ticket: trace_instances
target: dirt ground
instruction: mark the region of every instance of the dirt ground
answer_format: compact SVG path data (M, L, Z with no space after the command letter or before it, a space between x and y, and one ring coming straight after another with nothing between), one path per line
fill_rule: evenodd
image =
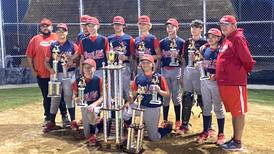
M42 133L42 105L38 102L34 104L7 110L7 111L0 112L0 154L19 153L31 153L29 154L42 153L111 153L108 151L103 151L99 149L87 147L83 133L66 129L62 129L57 131L46 134ZM244 153L274 153L274 149L273 145L274 141L274 107L255 104L250 104L247 119L243 140L245 147ZM213 143L217 139L215 138L210 139L209 141L203 144L199 144L195 141L199 132L202 130L202 118L198 118L199 108L194 107L194 115L191 119L192 129L191 127L192 132L182 136L177 136L171 135L158 142L154 142L144 141L144 153L217 153L227 153ZM231 117L228 113L227 115L225 127L225 133L228 140L231 135ZM174 115L171 107L170 114L170 120L173 120ZM217 127L216 120L213 121L215 128ZM58 117L57 121L60 121L60 116L56 116ZM80 116L77 117L79 120Z

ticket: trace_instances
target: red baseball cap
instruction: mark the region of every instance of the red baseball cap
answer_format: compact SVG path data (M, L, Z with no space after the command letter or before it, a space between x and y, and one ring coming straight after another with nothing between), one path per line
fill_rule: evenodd
M220 23L229 23L233 24L237 23L236 17L231 15L227 15L223 16L220 20Z
M96 63L93 59L89 58L90 59L86 59L83 63L84 64L88 64L92 66L93 68L94 66L96 70Z
M87 22L90 17L89 15L84 15L80 17L80 20L81 24L87 24Z
M57 28L62 28L66 30L67 31L68 31L68 27L67 26L65 23L59 23L57 26Z
M40 25L46 25L48 26L52 25L52 21L46 18L45 18L40 21Z
M177 20L173 18L172 18L168 19L169 20L165 23L167 24L165 25L170 24L176 27L179 27L179 24Z
M146 15L143 15L139 17L138 20L138 24L142 23L146 24L150 24L150 17Z
M90 24L99 25L99 20L95 17L91 17L87 19L87 23Z
M207 36L209 34L212 34L216 36L221 37L222 35L221 31L219 29L215 28L213 28L209 29L209 31L207 32Z
M124 25L125 23L125 21L123 17L119 16L115 16L113 19L113 24L119 24Z
M147 60L152 63L154 63L154 57L153 56L148 54L144 54L141 59L141 61L146 60Z

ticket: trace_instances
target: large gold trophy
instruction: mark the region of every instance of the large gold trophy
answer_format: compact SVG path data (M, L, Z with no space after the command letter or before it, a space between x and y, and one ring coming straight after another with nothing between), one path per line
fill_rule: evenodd
M68 73L67 63L68 59L66 54L64 53L62 53L61 56L61 61L60 59L61 63L63 72L62 79L62 80L66 80L70 79Z
M146 50L145 44L144 41L141 41L138 45L138 50L139 62L141 59L140 55L144 55Z
M51 81L49 81L48 86L48 97L61 97L61 96L60 92L61 94L60 88L61 82L58 81L58 68L57 70L59 59L58 61L58 56L60 52L59 47L60 46L54 46L53 50L52 51L53 66L54 74L52 76Z
M155 104L159 105L162 103L159 99L158 101L158 95L157 97L158 93L155 89L155 86L159 84L159 78L156 76L154 76L151 82L152 82L152 86L151 84L152 88L152 101L151 99L150 104Z
M187 67L194 67L194 61L192 61L191 56L191 54L195 53L197 49L196 49L195 45L195 41L192 39L191 38L190 43L188 47L188 60Z
M173 54L175 52L176 53L177 52L177 48L176 39L172 39L170 42L170 50ZM169 65L172 66L179 66L179 62L178 62L177 58L173 57L171 57L171 61Z
M114 67L115 59L115 51L113 49L113 45L114 44L110 43L110 50L107 56L107 60L109 60L107 62L109 67Z
M81 77L81 78L78 84L78 95L76 99L78 99L80 100L76 102L77 106L82 107L86 107L88 106L86 101L84 97L84 92L86 85L86 83L84 77Z
M143 149L142 145L143 141L144 131L144 121L143 123L144 115L144 109L141 108L141 102L143 98L143 96L142 96L145 92L145 87L140 87L139 85L137 92L137 107L135 108L133 108L132 115L132 120L131 124L128 129L128 136L127 140L126 151L130 153L140 153ZM138 119L137 118L136 112L140 112L140 115ZM137 137L135 137L135 132L137 129Z

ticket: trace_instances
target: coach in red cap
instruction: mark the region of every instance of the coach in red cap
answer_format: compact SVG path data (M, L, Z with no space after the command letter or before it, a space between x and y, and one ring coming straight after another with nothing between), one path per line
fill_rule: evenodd
M242 29L237 28L237 21L235 17L231 15L224 15L220 20L220 26L225 38L220 49L216 64L216 78L218 85L221 97L227 112L231 112L233 129L234 131L233 138L221 146L226 150L242 150L241 140L245 124L245 115L248 110L247 107L247 75L252 69L255 63L251 55L246 38L244 36Z

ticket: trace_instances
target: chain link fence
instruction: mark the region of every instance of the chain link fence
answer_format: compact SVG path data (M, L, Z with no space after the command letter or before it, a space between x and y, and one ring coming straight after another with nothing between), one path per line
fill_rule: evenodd
M178 35L184 39L190 38L190 30L189 25L192 20L199 19L206 21L205 27L205 31L212 27L219 27L218 22L221 17L226 14L231 14L237 16L239 22L238 26L245 29L245 35L249 42L251 52L257 63L255 68L255 72L264 72L258 75L255 73L251 75L250 83L263 83L267 77L269 84L274 84L274 77L272 76L274 69L274 43L273 39L274 9L274 0L194 0L190 1L186 0L118 0L114 1L108 0L25 0L1 0L2 20L2 27L3 31L1 35L3 42L1 45L1 64L2 68L11 69L11 68L18 69L19 68L24 69L27 67L25 53L29 40L35 35L39 33L39 23L42 18L48 18L52 20L55 26L61 22L67 23L69 27L69 39L74 41L80 30L79 17L83 14L88 14L99 19L101 24L99 32L101 34L107 36L113 33L113 29L111 23L114 16L119 15L123 16L127 22L126 32L134 37L138 36L137 19L139 15L150 15L153 26L150 32L158 37L157 38L162 39L167 35L165 25L166 20L172 17L177 19L180 23L180 27ZM268 76L263 76L265 71Z

